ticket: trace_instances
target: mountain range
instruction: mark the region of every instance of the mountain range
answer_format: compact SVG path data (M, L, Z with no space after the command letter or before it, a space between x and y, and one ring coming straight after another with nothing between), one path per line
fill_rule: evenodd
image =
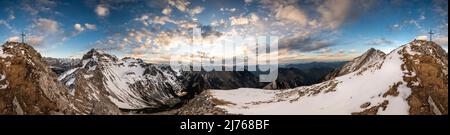
M375 49L370 49L362 55L348 62L293 64L280 67L278 79L270 83L260 83L255 72L244 71L228 72L180 71L172 69L169 65L147 63L140 59L127 57L120 59L115 56L99 50L93 49L89 51L80 59L62 59L43 57L29 45L15 42L7 42L0 49L0 114L129 114L142 113L165 114L448 114L448 64L447 53L438 45L432 42L415 40L394 50L387 54Z

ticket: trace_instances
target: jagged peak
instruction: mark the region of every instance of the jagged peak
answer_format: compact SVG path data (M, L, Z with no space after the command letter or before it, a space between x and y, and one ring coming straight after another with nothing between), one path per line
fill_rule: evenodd
M99 49L94 48L92 49L85 54L83 55L82 60L94 59L96 61L116 61L119 59L116 56L112 55L109 54Z
M439 45L436 43L432 41L420 40L414 39L416 40L414 40L407 44L407 45L412 46L420 46L429 47L433 47L433 48L437 47L441 48L440 45Z
M375 51L378 50L372 47L370 49L369 48L367 52L371 51Z
M16 49L23 49L32 50L30 49L34 50L35 49L31 46L25 43L13 42L11 42L7 41L7 42L3 44L4 49L5 48Z
M382 58L386 55L385 53L379 50L374 48L371 48L368 50L360 56L358 57L357 57L350 62L350 64L352 64L357 67L361 66L371 61ZM354 65L354 64L356 64L358 65Z
M440 63L440 64L448 66L448 53L439 45L432 41L418 40L414 40L409 43L404 45L392 52L394 52L407 57L410 56L422 57L424 56L431 57L436 60Z
M38 58L42 58L41 54L32 47L32 46L25 43L13 42L9 42L9 41L5 43L0 47L1 51L1 54L5 56L21 56L26 57L28 58L32 56L36 56Z
M415 39L415 40L412 41L398 48L399 49L401 50L406 49L406 51L402 51L399 53L407 53L413 55L419 54L422 55L432 55L430 56L439 55L447 55L447 52L439 45L432 41L420 40Z
M326 80L332 79L332 78L347 74L358 70L364 67L367 67L376 62L383 59L386 55L385 53L379 50L374 48L371 48L366 51L366 52L350 61L342 66L342 67L326 76Z
M362 56L365 56L378 55L382 56L386 54L382 51L374 48L371 48L364 53L363 54Z

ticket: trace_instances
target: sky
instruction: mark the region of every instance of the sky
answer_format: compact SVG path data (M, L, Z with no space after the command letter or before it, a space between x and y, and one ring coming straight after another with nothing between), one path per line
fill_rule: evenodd
M278 48L279 63L299 63L315 61L336 61L349 60L360 55L370 48L379 49L387 53L396 48L417 38L427 38L429 29L434 31L433 40L448 51L448 0L196 0L192 1L184 0L68 0L61 1L47 0L0 0L0 41L20 41L19 34L23 31L26 35L26 42L38 50L43 56L62 58L79 58L90 49L97 48L122 57L134 57L155 63L166 63L174 52L189 41L181 40L180 37L191 38L193 28L201 28L203 39L208 40L231 36L275 36L279 37Z

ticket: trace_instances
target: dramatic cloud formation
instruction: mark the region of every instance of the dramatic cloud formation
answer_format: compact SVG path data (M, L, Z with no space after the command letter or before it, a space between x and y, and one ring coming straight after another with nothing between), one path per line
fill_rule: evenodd
M147 61L160 62L167 61L172 53L192 42L193 28L202 28L201 35L209 46L216 39L234 40L233 36L249 37L254 36L277 36L279 40L279 56L283 62L296 61L310 61L321 60L325 61L349 59L372 47L383 50L388 50L410 41L419 35L427 35L428 30L432 29L435 33L433 40L444 47L448 46L448 4L447 0L414 1L398 0L390 1L368 0L242 0L230 1L208 0L191 1L187 0L153 0L149 1L137 0L88 0L66 1L42 0L21 0L19 1L0 1L1 12L0 21L0 40L20 40L19 35L22 31L27 34L27 39L31 43L36 44L37 48L49 55L63 57L94 48L104 49L115 53L120 56L130 56L142 58Z

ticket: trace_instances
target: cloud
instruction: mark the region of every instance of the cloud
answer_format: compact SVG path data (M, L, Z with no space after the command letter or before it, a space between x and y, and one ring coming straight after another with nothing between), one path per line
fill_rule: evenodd
M439 35L441 36L433 37L433 41L438 44L442 46L448 46L448 36L446 35Z
M30 24L23 29L25 34L26 34L25 38L25 42L28 44L35 46L38 50L42 51L58 45L64 41L70 33L65 33L63 28L59 26L61 25L58 21L47 18L37 18L32 20L31 19L31 24ZM8 38L7 40L13 41L17 41L21 40L19 34L21 33L14 30L10 32L16 36L13 36Z
M142 15L141 17L133 19L136 21L139 21L146 26L150 25L149 24L148 20L149 22L149 16L147 15Z
M377 38L379 39L374 39L367 42L367 43L365 44L374 46L381 45L391 45L395 42L391 41L390 41L384 38Z
M25 42L28 42L26 43L34 46L38 46L43 44L44 42L45 37L44 36L36 35L30 35L29 37L28 35L26 39L25 37Z
M37 3L44 5L55 5L57 4L53 1L51 0L36 0L36 4Z
M301 25L305 25L308 21L308 18L306 14L301 10L297 7L293 5L288 5L286 6L280 6L276 9L275 13L276 11L275 17L282 20L286 20L295 22Z
M191 10L190 9L190 13L192 16L195 15L200 14L202 12L204 12L202 11L206 8L200 6L196 6L196 7Z
M95 24L93 24L85 23L85 27L90 30L96 30L97 28Z
M293 50L297 50L301 52L307 52L314 51L329 47L335 45L334 41L329 39L322 38L316 37L306 36L308 37L300 36L296 36L292 37L286 38L281 38L279 42L279 49L286 49Z
M3 25L7 28L11 30L12 28L12 26L7 22L9 21L3 20L0 19L0 25Z
M374 2L371 0L332 0L299 2L299 0L288 0L284 1L272 0L260 0L260 7L268 10L268 15L261 19L263 24L260 28L273 35L283 35L280 38L280 46L287 49L303 52L315 51L335 45L336 43L335 37L339 36L339 29L342 25L355 19L360 16L368 10Z
M14 20L16 17L13 15L9 15L8 20Z
M448 0L433 0L432 3L433 1L433 5L432 9L441 16L446 16L448 19Z
M77 29L77 32L72 35L74 36L78 34L87 30L96 30L96 25L87 23L84 24L84 27L82 24L76 23L77 24L73 24L75 25L73 26L76 31Z
M419 40L428 40L428 37L425 35L421 35L419 36L418 36L414 39Z
M43 44L45 36L44 38L44 36L32 35L27 35L25 39L25 42L30 45L34 46L38 46ZM7 41L12 42L21 42L21 38L18 36L14 36L7 38L6 42Z
M324 27L335 29L339 27L347 18L348 14L348 12L350 9L351 5L351 1L349 0L338 0L340 1L334 0L328 0L330 1L326 1L316 9L320 13L322 22L324 23Z
M20 37L18 36L13 36L8 38L7 37L6 41L13 42L20 42Z
M401 30L402 29L402 25L400 24L394 24L391 26L389 26L389 29L392 30Z
M418 21L414 19L413 19L406 21L406 23L411 24L417 27L418 29L422 29L422 28Z
M215 29L214 27L210 26L202 26L201 28L202 32L201 30L201 35L204 37L213 36L220 37L223 33L220 32Z
M251 22L255 22L259 20L259 16L255 13L251 13L249 17L249 18Z
M274 0L248 1L243 0L240 2L266 2L271 4L265 5L254 4L259 7L265 6L267 10L256 9L254 13L248 13L254 11L249 9L221 8L220 11L233 12L235 13L221 13L213 15L210 25L218 28L223 35L280 35L280 48L297 52L325 51L326 52L331 51L332 46L336 45L336 40L333 38L338 38L339 29L344 23L352 18L352 4L348 0L341 3L332 3L336 1L306 1L288 0L284 1ZM126 30L137 30L133 32L121 35L118 39L114 41L118 48L129 50L123 54L138 54L135 56L143 56L139 52L143 50L153 49L157 50L168 46L174 42L178 42L173 36L173 34L189 34L192 27L201 26L192 16L197 14L201 14L205 12L204 7L196 7L186 0L164 0L160 6L154 8L157 13L147 13L136 17L132 23L136 23L141 28L136 28L133 24ZM139 35L140 29L147 29L153 33L152 35ZM109 3L103 3L111 10L117 11ZM215 32L202 29L206 33ZM350 50L344 50L345 54L351 52ZM150 27L142 27L141 23L146 26L151 25ZM337 53L338 49L332 52ZM229 18L229 22L225 21ZM87 30L87 26L83 27Z
M173 21L173 23L175 23L178 27L183 29L186 30L191 29L200 25L198 23L189 21L182 20L180 21Z
M179 10L183 12L186 12L188 8L187 8L190 4L191 3L185 0L168 0L169 5L173 6Z
M23 0L20 7L25 11L32 15L36 15L41 12L49 13L53 13L50 11L52 11L51 9L57 6L57 3L55 1L49 0Z
M318 51L321 53L330 53L331 52L331 48L325 47L327 48L322 48Z
M255 14L255 13L251 13L247 16L245 16L237 17L233 16L229 18L231 26L240 25L246 25L248 24L257 22L259 19L258 15Z
M97 5L97 7L95 9L96 14L99 16L103 17L108 15L109 14L109 10L105 5L99 4L101 5Z
M369 10L376 1L372 0L328 0L301 2L298 0L288 0L284 1L270 0L261 0L260 2L263 8L269 9L274 17L282 23L296 22L300 27L304 27L326 29L331 29L333 30L339 28L343 24L352 20L354 20L364 13ZM299 27L298 25L294 27Z
M238 10L235 8L220 8L220 11L225 12L225 11L230 12L234 12Z
M152 14L145 14L138 18L133 19L136 21L138 21L145 25L143 26L149 26L147 25L154 24L165 25L167 23L175 23L173 24L177 23L168 16L149 16Z
M422 13L422 16L421 14L419 20L425 20L426 18L425 14L424 16L423 14L425 13Z
M0 19L0 25L2 25L6 27L7 29L12 30L13 28L11 24L9 23L12 21L16 18L11 12L10 14L6 20L2 19Z
M225 20L223 19L219 19L221 20L212 20L210 25L213 26L225 26L226 24Z
M77 24L74 25L74 28L79 32L83 32L85 29L83 26L77 23Z
M391 30L400 30L405 26L412 25L416 27L418 29L423 31L423 26L422 28L421 22L422 22L427 18L422 14L424 14L422 11L421 15L417 16L419 17L415 19L409 19L402 21L404 22L393 24L395 25L389 26L390 31Z
M230 20L230 22L232 26L235 25L244 25L249 24L249 19L245 17L235 17L233 16L229 18Z
M168 22L174 22L167 16L155 16L151 21L151 23L155 24L159 24L163 25L167 23Z
M172 11L173 10L169 7L167 7L163 9L162 12L164 15L169 15Z
M33 27L37 28L40 31L44 33L56 33L60 31L59 27L59 23L57 21L45 18L40 18L35 20L34 19L33 26Z

